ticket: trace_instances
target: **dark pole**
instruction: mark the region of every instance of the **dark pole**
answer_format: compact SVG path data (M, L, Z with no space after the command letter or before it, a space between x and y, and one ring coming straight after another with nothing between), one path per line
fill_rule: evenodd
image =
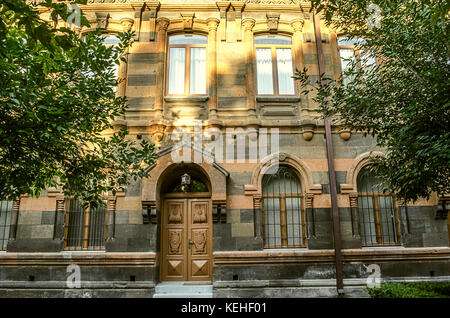
M342 260L341 245L340 224L338 206L337 197L336 176L334 164L334 158L332 137L331 128L331 122L329 118L325 117L324 120L326 144L328 164L328 168L330 187L332 209L333 231L335 255L336 279L336 287L339 295L344 295L343 281ZM320 19L318 15L317 16L315 11L313 17L314 20L315 36L317 51L319 71L319 75L325 74L325 67L322 43L320 27Z

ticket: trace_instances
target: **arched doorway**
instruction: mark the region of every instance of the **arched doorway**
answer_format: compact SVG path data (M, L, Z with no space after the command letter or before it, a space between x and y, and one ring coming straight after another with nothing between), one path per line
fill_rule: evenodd
M196 164L179 164L168 167L161 177L160 193L162 213L161 224L161 260L160 273L161 281L212 281L212 216L211 185L206 173Z

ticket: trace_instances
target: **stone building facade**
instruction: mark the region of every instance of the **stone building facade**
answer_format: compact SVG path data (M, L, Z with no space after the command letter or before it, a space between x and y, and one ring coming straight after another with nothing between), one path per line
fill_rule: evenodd
M126 192L104 198L108 203L104 210L81 211L57 189L50 189L38 199L23 196L18 202L1 204L5 216L0 257L0 296L77 296L81 291L93 296L152 296L156 285L162 281L211 281L216 296L295 296L303 281L335 278L335 256L324 122L312 99L301 94L300 84L290 79L295 69L307 68L311 79L319 79L319 62L313 16L307 3L295 0L195 1L170 0L150 1L114 0L90 0L82 8L94 29L100 27L106 36L129 30L135 32L133 45L129 48L128 63L120 65L117 76L127 79L118 86L117 93L129 99L127 114L114 123L129 128L129 138L149 140L157 147L157 163L149 168L149 177L127 186ZM366 265L379 264L382 278L450 276L449 221L438 214L439 198L404 204L376 188L365 169L371 156L382 154L374 139L336 125L331 128L337 184L344 280L368 277ZM339 34L320 21L324 66L327 75L338 78L342 70ZM72 265L80 266L81 289L67 287ZM182 184L181 179L187 175L192 182ZM97 242L91 243L91 235L96 235ZM90 31L82 28L80 35Z

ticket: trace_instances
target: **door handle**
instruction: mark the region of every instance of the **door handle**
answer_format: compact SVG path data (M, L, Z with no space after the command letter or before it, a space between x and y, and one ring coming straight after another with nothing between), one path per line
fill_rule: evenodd
M190 246L195 243L190 239L188 239L188 249L190 249Z

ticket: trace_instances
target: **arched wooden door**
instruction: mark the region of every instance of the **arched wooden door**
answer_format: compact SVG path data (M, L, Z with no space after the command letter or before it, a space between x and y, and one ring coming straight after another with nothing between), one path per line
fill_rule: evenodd
M168 194L164 197L162 218L161 281L212 281L212 203L210 197L204 197L210 194L193 193L189 194L177 193Z

